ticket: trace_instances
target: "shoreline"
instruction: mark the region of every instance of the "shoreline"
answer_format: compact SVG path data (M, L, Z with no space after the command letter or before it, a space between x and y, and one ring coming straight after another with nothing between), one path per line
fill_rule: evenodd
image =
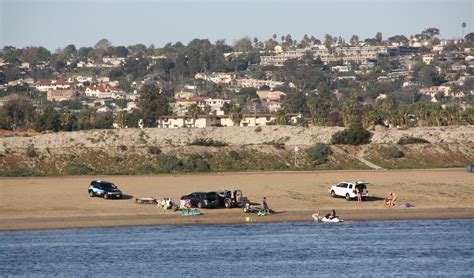
M15 231L25 231L59 229L97 228L137 227L148 226L175 226L198 225L221 225L244 224L279 223L288 222L312 222L311 215L315 212L307 211L299 211L277 212L268 216L260 217L253 213L243 213L237 208L230 211L222 211L209 213L209 210L202 210L204 215L194 216L182 216L180 212L166 212L165 214L149 215L119 215L97 216L53 217L19 218L3 219L0 229L1 232ZM346 210L338 210L338 214L344 221L386 221L409 220L424 220L437 219L441 220L458 219L474 219L474 208L450 208L446 209L436 208L388 208L367 211L357 210L352 211ZM245 219L250 216L251 222ZM330 209L323 209L324 213Z

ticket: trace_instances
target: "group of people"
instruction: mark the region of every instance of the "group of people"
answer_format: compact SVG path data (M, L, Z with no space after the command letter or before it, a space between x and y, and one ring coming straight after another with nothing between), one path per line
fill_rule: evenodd
M173 208L174 204L172 200L172 198L165 198L162 200L156 200L157 204L158 207L166 210L171 209Z
M335 210L333 209L332 211L324 216L324 218L331 220L338 218L338 217ZM320 212L318 211L312 215L313 219L319 222L323 219L320 216Z

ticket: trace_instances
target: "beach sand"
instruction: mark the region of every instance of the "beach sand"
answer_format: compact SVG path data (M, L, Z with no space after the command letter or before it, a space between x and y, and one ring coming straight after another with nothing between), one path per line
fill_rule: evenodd
M463 169L431 169L430 170L348 171L272 172L172 175L138 176L96 176L5 178L0 178L0 230L42 229L55 228L132 226L141 225L169 225L247 223L248 217L252 223L291 221L311 221L311 214L318 210L324 215L334 208L343 220L435 219L474 218L474 174L469 174ZM226 209L203 209L203 215L183 217L179 212L164 211L153 205L142 205L134 203L136 197L172 198L177 202L181 196L197 191L213 191L224 188L238 188L253 202L261 203L263 196L267 196L269 205L277 213L264 217L259 217L254 214L244 214L240 208ZM368 182L370 199L364 202L348 201L343 198L331 198L328 193L329 187L341 181L352 181L363 180ZM112 181L124 192L125 198L118 200L105 200L101 198L90 198L87 193L87 188L91 180L97 179ZM391 190L398 193L398 208L384 208L383 199ZM415 206L410 208L402 207L408 203Z

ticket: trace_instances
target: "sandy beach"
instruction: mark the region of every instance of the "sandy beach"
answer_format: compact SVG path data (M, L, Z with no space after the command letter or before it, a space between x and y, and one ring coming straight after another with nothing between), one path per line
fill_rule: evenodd
M311 214L318 210L325 213L334 208L344 220L365 220L474 218L474 175L468 173L463 169L434 169L428 170L358 171L269 172L142 176L84 176L64 177L0 178L0 230L42 229L55 228L132 226L139 225L169 225L246 223L249 216L253 223L287 221L311 221ZM177 201L181 196L197 191L212 191L225 188L239 188L251 201L260 203L263 196L267 196L269 205L277 213L264 217L259 217L254 214L244 214L240 208L226 209L203 209L203 215L199 216L184 217L178 212L165 211L153 205L141 205L135 203L135 197L152 197L157 198L170 197ZM339 181L363 180L368 181L370 200L360 203L353 201L349 202L342 198L331 198L328 193L328 188ZM105 200L101 198L90 198L87 193L88 184L95 179L112 181L126 194L122 200ZM399 206L394 208L384 208L383 199L391 190L397 192ZM414 206L406 209L403 205L408 203Z

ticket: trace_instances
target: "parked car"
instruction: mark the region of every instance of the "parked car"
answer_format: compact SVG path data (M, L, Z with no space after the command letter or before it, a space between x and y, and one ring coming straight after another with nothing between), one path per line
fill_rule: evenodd
M331 197L345 197L348 201L357 197L356 192L356 188L358 188L361 195L362 199L364 199L368 197L368 189L367 185L368 183L360 181L358 182L340 182L339 184L332 186L329 190Z
M195 192L188 195L183 196L182 195L181 200L190 200L191 204L193 207L202 208L214 208L219 207L219 200L216 192Z
M248 199L242 195L242 191L238 189L225 189L221 190L218 190L217 193L218 198L220 207L230 208L235 207L244 207L245 205L248 201Z
M88 188L88 193L90 197L92 197L99 196L105 198L103 199L116 198L122 198L123 195L116 185L111 182L105 181L98 180L94 181L91 181L91 182Z

